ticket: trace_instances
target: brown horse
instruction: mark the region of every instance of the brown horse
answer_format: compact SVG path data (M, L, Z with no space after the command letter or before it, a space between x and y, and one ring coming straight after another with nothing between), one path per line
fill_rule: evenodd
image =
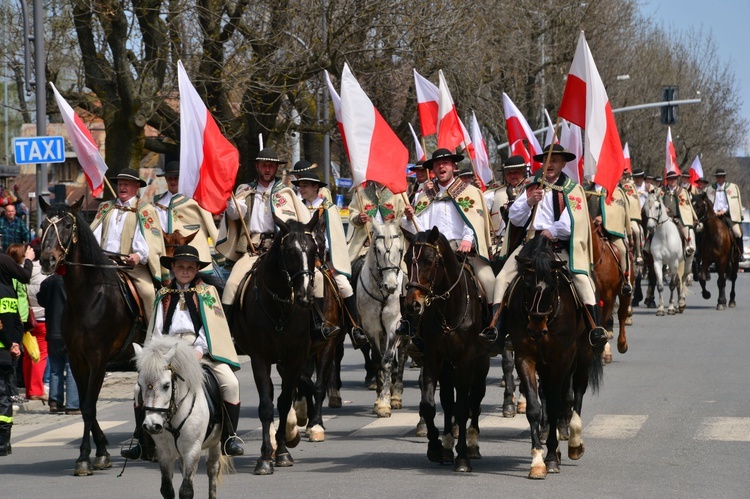
M594 351L588 339L587 324L579 308L573 292L571 279L566 269L567 264L558 260L546 237L538 235L523 247L517 259L519 274L510 285L507 297L508 319L505 328L513 344L517 371L521 379L521 387L527 398L526 414L531 428L532 460L529 478L536 479L546 478L547 473L559 473L561 460L556 428L569 420L570 432L568 447L568 458L575 460L580 459L584 452L581 415L583 397L589 385L596 391L602 377L601 350ZM546 409L549 430L546 440L547 451L545 460L540 429L543 409Z
M620 301L617 310L619 326L617 343L618 351L623 354L627 352L628 348L626 332L626 322L628 317L631 300L631 295L623 295L621 291L625 277L620 270L619 255L617 250L605 236L601 225L596 225L592 220L592 250L594 262L593 270L597 293L599 300L602 305L602 316L607 322L606 326L609 332L613 330L613 315L616 301Z
M714 262L718 276L717 281L719 292L717 310L724 310L727 304L726 294L725 290L727 278L731 281L731 287L728 307L732 308L736 306L735 297L735 282L737 278L739 263L739 249L734 242L732 234L726 223L720 217L715 214L711 203L704 192L693 197L692 203L699 220L703 227L698 248L701 264L698 273L703 299L710 299L711 295L706 289L705 284L708 279L710 265Z
M134 354L132 343L142 343L145 339L145 323L137 308L128 302L123 291L123 282L111 260L106 257L79 211L83 197L70 207L61 204L50 207L40 196L39 201L46 217L42 224L43 231L40 262L44 274L57 272L62 274L68 297L63 315L62 332L69 355L71 369L78 387L84 427L79 456L75 468L75 476L92 475L90 456L91 450L90 434L96 445L96 457L92 469L99 470L111 467L106 438L96 418L96 405L109 361L130 361Z

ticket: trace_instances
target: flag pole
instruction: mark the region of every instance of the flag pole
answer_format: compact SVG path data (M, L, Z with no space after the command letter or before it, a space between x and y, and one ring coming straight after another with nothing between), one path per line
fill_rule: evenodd
M363 208L364 208L360 193L361 187L362 186L357 186L356 191L357 197L360 208L360 213L362 213ZM371 238L369 226L369 222L365 222L364 229L365 227L367 238L368 244L371 244Z
M117 198L117 195L111 184L107 178L108 177L104 176L103 179L115 199Z
M250 234L248 228L242 215L239 207L238 202L233 192L231 195L235 208L237 212L240 217L239 218L244 232L248 241L248 243L251 249L252 253L256 253L256 249L254 245L251 240Z
M421 232L421 229L416 219L416 213L411 221L415 228L417 232ZM406 205L411 205L411 204L406 196L404 192L402 192L401 195Z
M544 171L548 165L551 158L554 143L555 143L557 129L560 124L560 117L558 116L555 126L553 129L553 135L549 146L548 152L543 162L542 169L542 183L544 180ZM534 233L533 224L538 210L539 202L533 208L525 240L527 243L530 239L529 235Z

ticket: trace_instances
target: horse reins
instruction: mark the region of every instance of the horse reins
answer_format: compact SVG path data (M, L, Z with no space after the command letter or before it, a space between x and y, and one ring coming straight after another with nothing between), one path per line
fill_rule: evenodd
M171 372L171 390L169 407L165 408L159 408L151 406L147 406L145 402L145 396L143 407L144 411L156 412L165 414L164 419L165 423L164 427L173 437L175 441L175 446L177 446L177 440L179 439L182 428L189 418L195 406L197 395L193 396L189 412L180 424L176 428L172 424L172 418L190 393L189 389L179 403L175 402L176 392L175 385L178 380L185 381L180 374L175 372L171 364L164 367ZM147 391L154 391L154 401L156 395L152 382L147 385Z
M61 264L76 266L98 268L108 268L117 269L128 268L128 266L114 265L116 264L108 265L95 264L76 262L71 262L67 260L72 245L76 243L78 238L77 233L77 222L75 217L70 213L66 213L64 217L55 216L51 218L47 218L49 225L44 231L42 235L41 247L43 247L50 227L55 228L55 235L57 244L63 252L63 256L58 262L58 266ZM60 236L60 232L57 224L63 221L67 217L72 218L71 237L68 239L67 244L63 244Z

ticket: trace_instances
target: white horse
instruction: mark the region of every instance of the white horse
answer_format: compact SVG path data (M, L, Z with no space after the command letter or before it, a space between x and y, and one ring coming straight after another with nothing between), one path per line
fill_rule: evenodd
M666 266L669 279L670 297L667 315L674 315L676 311L683 312L685 305L683 275L685 271L685 259L678 227L670 219L658 194L652 193L648 196L645 206L645 210L647 217L647 230L651 236L650 251L653 257L657 291L659 296L656 316L664 316L663 293L664 289L663 270ZM675 309L674 300L674 293L676 287L678 298L678 309Z
M373 411L379 417L390 417L392 409L400 409L402 405L403 383L403 372L406 355L400 339L395 333L401 318L400 305L400 291L402 287L403 275L401 268L403 253L403 236L398 223L380 223L371 219L371 244L365 256L364 263L356 284L357 306L361 323L372 349L372 359L377 372L377 396Z
M218 417L213 417L203 387L207 381L200 363L195 356L194 349L182 340L172 337L163 337L152 340L146 347L134 344L138 374L138 387L142 396L145 412L143 427L154 439L162 477L160 492L164 498L175 498L175 493L172 482L175 460L179 459L183 478L178 497L193 497L193 481L203 449L209 449L206 466L209 479L209 498L215 498L222 472L231 469L231 457L221 456L221 407L220 400L216 408L219 412Z

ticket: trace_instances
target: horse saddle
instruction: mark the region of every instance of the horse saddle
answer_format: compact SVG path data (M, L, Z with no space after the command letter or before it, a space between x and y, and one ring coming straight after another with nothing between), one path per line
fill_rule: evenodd
M477 277L473 267L468 263L464 262L463 264L465 271L469 274L469 279L473 282L477 289L479 298L481 299L483 303L487 303L487 296L485 291L480 281Z
M117 274L120 291L126 303L129 310L133 316L138 318L142 323L145 317L145 313L143 301L137 292L132 278L128 274L121 270L117 270L116 275Z
M208 365L203 364L204 378L203 389L209 409L209 424L207 425L206 434L204 440L209 436L215 426L222 424L222 412L223 402L218 381Z
M260 263L263 260L266 253L263 253L258 256L252 267L240 282L236 296L235 303L239 300L240 309L244 306L244 297L252 276Z

